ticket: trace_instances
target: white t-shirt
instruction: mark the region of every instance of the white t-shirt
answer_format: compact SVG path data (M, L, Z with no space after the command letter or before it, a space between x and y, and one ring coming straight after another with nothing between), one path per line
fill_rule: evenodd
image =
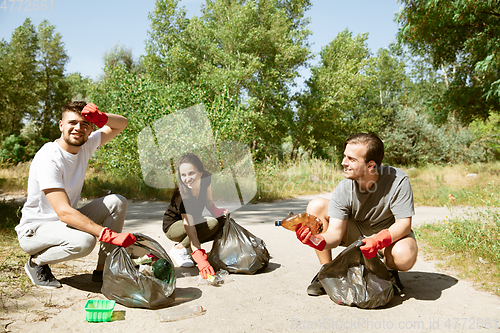
M59 221L58 216L44 194L43 190L53 188L64 189L68 196L72 207L76 208L79 200L85 177L88 161L93 153L99 147L101 140L101 131L91 133L86 143L82 145L77 154L72 154L64 150L56 141L47 143L38 151L32 161L29 172L27 200L22 209L22 216L20 222L15 229L20 238L29 226L36 223L45 222Z

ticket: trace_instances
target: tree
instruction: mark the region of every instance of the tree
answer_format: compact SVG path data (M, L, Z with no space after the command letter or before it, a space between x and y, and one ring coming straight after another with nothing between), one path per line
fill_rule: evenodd
M192 86L202 87L213 98L217 95L233 95L253 113L254 139L251 144L258 156L263 156L266 148L279 147L293 119L290 88L298 74L299 67L305 65L310 56L307 39L310 33L306 26L308 22L303 13L310 7L310 2L303 0L262 0L258 1L228 0L207 0L201 11L201 16L185 19L185 11L177 8L177 0L157 0L155 11L150 15L151 23L150 38L147 43L146 67L150 73L156 72L164 82L184 82Z
M334 40L322 49L320 53L321 59L319 64L311 69L311 77L306 82L307 89L297 97L298 112L296 120L292 130L293 146L291 155L292 159L296 158L300 147L322 157L332 157L342 150L342 143L349 134L357 130L367 114L360 109L360 100L365 96L372 80L366 73L370 53L366 44L367 34L358 35L354 38L351 32L345 30L336 36Z
M38 50L38 37L35 28L28 17L22 25L14 30L10 44L2 40L1 44L0 73L0 83L1 87L0 96L0 134L4 137L10 134L19 133L23 125L22 121L24 117L33 116L36 114L38 106L38 98L36 89L37 85L37 67L36 57Z
M45 20L39 24L38 31L39 48L38 55L39 91L39 97L41 104L41 109L37 118L41 126L41 135L46 138L53 139L57 138L60 134L57 121L60 119L60 111L62 106L67 102L70 97L70 89L65 78L64 73L65 65L69 59L65 52L62 37L59 33L55 33L55 27Z
M143 72L142 64L134 59L131 48L127 48L123 45L115 44L112 49L106 52L103 57L104 63L106 67L124 66L127 72Z
M92 85L89 94L89 100L97 105L100 110L125 116L128 120L128 126L120 135L105 146L98 150L96 157L96 164L101 166L111 173L141 175L141 170L138 156L137 139L138 135L145 127L150 126L157 120L174 112L197 104L204 103L210 120L216 141L240 141L245 142L249 139L245 121L248 117L245 113L229 95L220 95L213 99L209 98L205 90L179 82L168 84L157 80L150 75L127 71L126 65L112 65L108 64L105 68L105 73L102 79Z
M457 0L453 1L437 0L401 0L403 7L397 19L401 27L398 33L399 40L409 46L414 53L430 57L435 70L441 69L446 77L446 87L440 106L446 114L455 113L465 124L476 118L485 119L492 112L500 112L500 55L497 51L500 47L500 8L498 0Z

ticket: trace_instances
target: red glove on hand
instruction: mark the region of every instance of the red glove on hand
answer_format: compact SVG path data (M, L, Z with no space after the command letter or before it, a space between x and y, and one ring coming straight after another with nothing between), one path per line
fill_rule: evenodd
M88 103L83 109L81 113L84 118L88 121L92 122L93 123L100 128L101 128L106 124L108 120L108 116L104 113L98 110L97 109L96 105L93 103Z
M207 259L207 257L206 253L204 249L198 249L191 254L192 257L197 264L201 275L203 279L207 279L207 274L214 276L215 274L213 267L210 264Z
M99 241L111 244L118 246L127 247L131 245L136 242L136 237L133 235L129 233L118 233L108 228L104 228L101 232L99 237Z
M364 256L368 259L374 258L379 250L384 248L388 246L392 243L392 236L388 229L384 229L372 237L363 239L361 240L366 244L362 246L361 245L360 249Z
M298 224L296 227L296 233L297 239L299 239L302 243L307 245L315 249L320 251L324 250L325 246L326 246L326 242L323 236L319 235L312 235L312 233L310 229L307 225Z
M229 212L229 210L225 209L221 209L216 207L214 203L212 203L212 205L210 209L210 213L215 217L219 217L226 214L226 216Z

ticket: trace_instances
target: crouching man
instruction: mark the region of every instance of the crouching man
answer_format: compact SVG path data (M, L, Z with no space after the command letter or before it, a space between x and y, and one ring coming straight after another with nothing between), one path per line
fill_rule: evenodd
M48 265L86 256L95 248L96 236L101 243L96 270L92 274L92 282L102 282L102 274L106 257L114 246L129 246L135 242L135 237L129 233L121 233L127 209L127 201L123 196L111 195L97 199L82 207L77 207L84 181L88 161L92 153L115 137L127 126L127 119L122 116L99 111L94 103L78 102L70 102L62 108L62 117L59 123L61 134L59 139L45 144L36 154L31 164L29 174L27 200L23 207L20 223L16 227L20 247L31 256L25 266L26 273L35 285L46 288L58 288L62 285L53 275ZM93 132L93 124L97 125L100 129Z
M345 178L337 186L330 200L317 198L308 203L307 212L322 220L325 232L316 236L320 240L317 246L310 241L311 232L308 227L299 225L296 231L297 238L303 243L314 248L322 266L332 261L331 249L340 246L349 246L361 236L366 237L360 249L366 258L374 258L379 251L384 258L385 263L395 277L401 290L402 287L396 272L410 270L416 262L418 249L414 234L411 227L414 208L412 189L407 175L397 168L381 165L384 154L384 146L381 140L375 135L360 133L349 137L344 143L344 156L342 162ZM315 296L326 294L316 275L307 289L308 295Z

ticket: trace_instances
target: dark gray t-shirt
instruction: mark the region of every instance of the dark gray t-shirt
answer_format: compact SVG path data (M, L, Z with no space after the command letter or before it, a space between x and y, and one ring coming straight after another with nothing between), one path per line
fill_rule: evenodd
M406 218L414 215L414 206L412 190L408 177L404 172L396 168L388 166L382 166L378 168L379 177L371 191L365 193L359 191L358 185L354 180L346 179L342 180L335 189L329 204L329 209L328 216L343 220L354 221L360 230L365 235L370 235L376 233L381 230L389 228L394 223L396 219Z

